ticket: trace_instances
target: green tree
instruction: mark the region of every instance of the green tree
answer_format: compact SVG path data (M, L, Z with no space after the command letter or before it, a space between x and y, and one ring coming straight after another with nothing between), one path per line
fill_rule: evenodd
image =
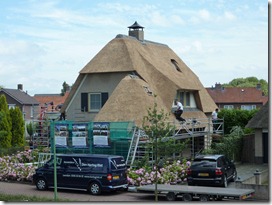
M11 131L9 129L9 124L6 117L5 113L2 111L0 111L0 147L3 148L10 148L11 146L11 137L12 139Z
M8 106L5 95L0 95L0 147L3 148L10 148L11 146L12 133L11 132L11 120L9 111Z
M238 126L244 129L249 120L258 112L258 109L250 110L231 109L223 109L218 112L218 118L224 119L224 132L225 134L229 134L233 127Z
M223 84L224 87L256 87L259 82L261 84L261 88L265 95L267 96L268 94L268 83L267 81L263 79L259 79L255 77L249 77L245 78L238 78L234 79L228 83Z
M24 144L24 130L25 132L24 124L23 115L21 111L18 107L17 107L10 109L10 114L12 122L12 130L11 128L12 136L11 145L15 147L18 146L23 146Z
M212 145L212 149L208 150L207 154L208 153L213 154L222 154L226 155L229 159L232 159L236 161L240 161L241 159L241 152L243 144L242 141L244 134L243 130L242 128L238 126L235 126L231 129L230 134L226 135L221 140L219 143L213 143Z
M187 141L185 142L178 141L170 137L173 136L174 129L176 128L172 125L171 125L169 121L169 117L170 113L166 113L162 110L158 111L156 102L153 107L154 108L148 108L147 113L148 111L148 115L144 117L142 127L145 132L149 137L150 143L148 148L157 156L157 159L160 159L165 160L170 158L176 153L181 153L186 146L187 148ZM156 150L160 150L158 151L156 153Z
M67 91L70 90L70 87L66 82L65 80L62 85L63 88L61 90L61 96L64 96Z
M35 131L34 127L36 126L31 122L26 125L27 133L29 134L30 138L31 140L32 138L32 137Z

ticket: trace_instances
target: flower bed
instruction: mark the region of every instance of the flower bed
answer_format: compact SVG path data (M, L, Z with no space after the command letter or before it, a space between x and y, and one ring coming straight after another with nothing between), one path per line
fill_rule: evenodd
M14 155L8 156L0 157L0 171L1 169L0 177L0 181L21 181L30 182L32 181L32 177L37 167L32 163L36 161L37 161L38 155L39 154L35 151L29 150L27 151L17 152L17 154L12 154Z
M164 166L158 170L157 175L157 182L160 184L172 184L183 183L187 181L187 177L186 172L187 168L191 165L190 161L185 161L185 160L182 162L178 160L173 162L174 163L166 162ZM155 182L156 178L156 167L154 167L152 171L150 168L130 169L128 169L128 178L129 184L133 186L137 186L156 183Z

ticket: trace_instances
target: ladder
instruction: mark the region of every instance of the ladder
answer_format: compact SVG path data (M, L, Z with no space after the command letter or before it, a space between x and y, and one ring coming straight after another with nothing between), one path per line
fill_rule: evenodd
M126 161L127 166L129 166L129 167L134 163L136 152L138 146L139 140L139 129L136 127L135 126L133 133L133 134L130 145L128 152L127 158Z
M38 163L38 167L40 167L46 162L50 159L53 154L51 153L39 153Z
M132 167L135 161L136 157L137 159L141 157L143 151L140 149L144 148L138 144L146 144L141 141L143 139L148 139L148 137L145 133L144 131L139 128L135 127L134 130L130 145L128 152L127 159L126 158L126 163L128 167Z

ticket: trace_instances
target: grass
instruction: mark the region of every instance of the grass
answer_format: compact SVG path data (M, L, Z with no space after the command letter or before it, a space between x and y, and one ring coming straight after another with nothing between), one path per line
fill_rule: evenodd
M0 201L9 202L53 202L55 201L54 198L42 197L32 196L18 195L14 195L4 194L0 193ZM63 199L57 199L57 202L68 202L71 200Z

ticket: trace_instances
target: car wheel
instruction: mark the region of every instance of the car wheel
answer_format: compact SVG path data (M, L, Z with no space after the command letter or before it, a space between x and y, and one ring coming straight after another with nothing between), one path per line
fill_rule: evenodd
M97 182L92 182L89 188L90 193L93 195L99 195L101 192L101 188L99 183Z
M237 171L235 169L233 173L232 180L230 181L235 182L237 178Z
M38 190L46 190L47 188L47 183L45 179L43 178L38 178L36 181L36 186Z
M228 184L228 183L226 175L223 176L222 186L226 188L227 188Z

